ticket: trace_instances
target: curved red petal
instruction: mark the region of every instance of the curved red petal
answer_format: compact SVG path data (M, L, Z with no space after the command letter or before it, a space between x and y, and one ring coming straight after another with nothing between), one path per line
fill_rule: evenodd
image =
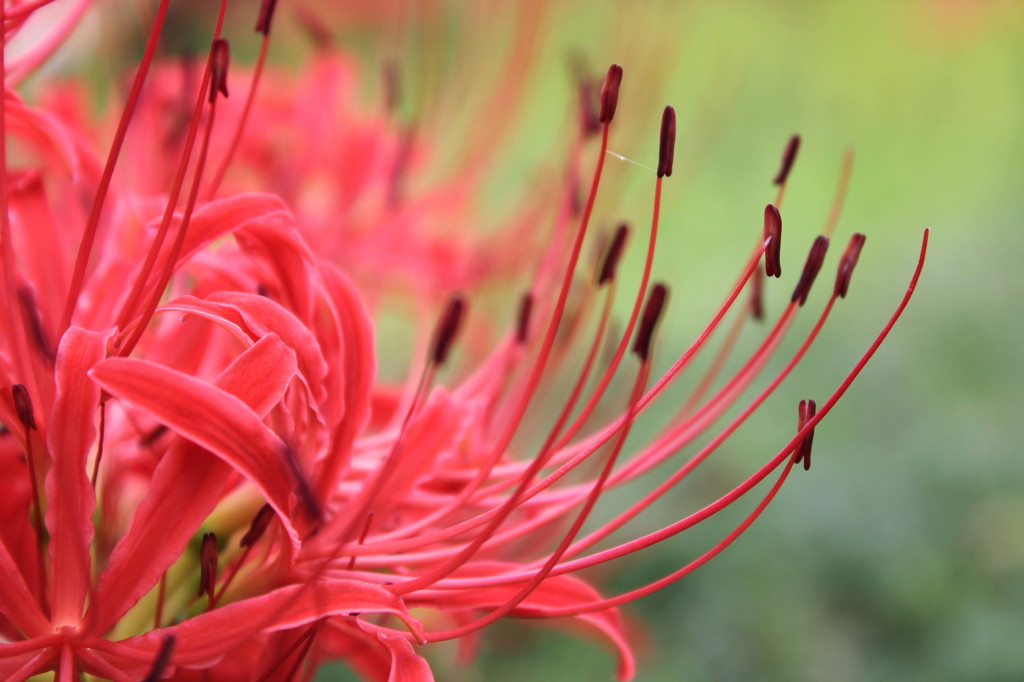
M64 334L58 349L55 372L57 392L47 433L47 444L51 457L52 465L46 477L45 486L48 503L44 521L51 538L49 546L50 566L50 592L52 619L55 626L79 624L90 585L90 547L94 534L92 514L95 507L95 493L88 477L87 461L96 437L94 417L100 401L100 388L86 377L88 370L103 359L111 332L94 332L72 327Z

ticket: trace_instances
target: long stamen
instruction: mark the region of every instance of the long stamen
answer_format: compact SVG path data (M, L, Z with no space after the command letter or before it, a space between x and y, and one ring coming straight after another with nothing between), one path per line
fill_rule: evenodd
M847 148L844 155L836 190L828 219L822 234L831 238L837 224L845 199L852 171L854 155L852 148Z
M643 450L613 475L612 484L617 485L632 479L661 462L668 455L682 448L696 435L719 416L763 365L771 349L776 345L797 306L791 305L745 368L693 416ZM772 383L715 442L693 458L670 478L660 484L657 488L614 519L575 544L570 548L568 555L575 555L611 534L668 491L703 460L769 396L801 358L824 322L824 316L808 340L779 376ZM524 498L530 498L550 486L592 455L625 421L619 420L599 439L589 444L570 461L528 491ZM542 514L532 521L522 524L496 541L506 541L530 531L560 517L572 505L571 500L560 507L548 504Z
M296 651L300 651L299 656L287 674L280 679L290 681L294 679L299 667L304 661L313 643L321 625L324 621L320 620L314 623L286 649L282 652L268 668L268 672L259 677L257 682L266 682L271 679L275 679L275 675L279 672L284 664Z
M100 464L103 456L105 439L106 423L106 401L101 401L99 405L99 419L97 443L97 451L90 480L93 488L95 490L98 478Z
M536 456L537 460L546 461L552 452L558 449L556 440L576 405L589 378L606 331L614 297L615 274L627 240L629 229L627 224L621 223L617 229L605 253L598 272L596 284L599 288L609 284L598 324L589 349L576 380L558 416L555 420ZM595 400L591 402L577 418L576 423L582 423L589 415ZM481 490L479 496L490 495L496 491L492 488ZM627 327L626 336L632 332L632 323ZM508 486L498 485L500 489ZM610 375L606 372L605 379Z
M580 429L596 408L598 403L605 393L626 352L630 338L637 323L652 270L659 225L663 177L670 176L672 170L676 132L675 112L671 106L666 106L663 114L659 140L659 158L658 175L655 186L650 233L644 267L631 314L623 333L619 344L598 385L592 393L590 399L573 422L554 445L552 449L557 451L564 447Z
M174 635L168 634L162 642L160 648L151 668L150 671L142 682L159 682L162 678L164 672L169 665L172 657L174 648L176 643L176 639Z
M196 103L186 137L179 165L168 196L162 220L139 273L115 323L115 325L123 330L133 316L145 289L173 217L175 207L184 184L186 173L199 129L201 117L205 102L208 97L213 68L213 60L216 50L211 49L199 90ZM214 46L219 37L226 8L226 0L221 0L220 12L214 34ZM196 181L201 174L202 165L197 165L193 186L197 192L198 188Z
M641 399L638 406L638 411L642 410L664 390L690 362L723 318L744 288L762 255L764 248L763 244L759 249L752 253L732 289L719 309L688 350L683 353L672 366ZM369 544L366 553L397 552L431 544L462 534L495 518L505 508L497 507L470 520L442 530L420 534L411 539L397 539L394 535L381 537ZM604 432L589 445L586 452L575 456L579 460L584 459L616 432L622 425L621 419L609 425ZM531 488L524 498L535 494L555 481L574 465L562 465L558 471ZM428 516L433 519L442 518L447 514L439 512ZM556 464L563 462L557 454L550 460ZM561 441L554 448L563 447ZM502 484L501 489L510 487ZM459 498L460 505L464 498Z
M265 504L257 513L245 535L240 540L239 544L243 549L242 554L234 561L225 578L221 581L221 585L215 594L214 603L220 602L223 596L228 590L241 568L247 561L256 542L262 537L270 523L277 516L270 504Z
M5 91L0 97L0 172L2 176L0 183L0 264L3 270L3 303L7 311L7 319L12 320L22 319L14 312L17 308L15 302L17 295L15 281L15 260L10 227L8 183L7 134L7 99ZM6 74L6 7L6 3L0 2L0 59L0 74ZM15 367L27 367L25 360L26 351L21 344L28 331L23 329L15 334L11 346ZM24 382L30 377L20 377Z
M375 513L371 510L366 514L366 521L358 539L358 544L363 544L367 536ZM346 568L346 570L353 571L357 558L354 554L350 559Z
M680 448L718 417L753 377L774 347L798 306L794 301L787 309L762 346L739 374L719 390L715 397L691 418L644 450L613 476L613 484L618 484L631 479L649 469ZM781 372L738 417L708 445L675 473L660 484L650 493L614 519L575 544L567 554L574 555L593 545L627 522L673 487L730 436L775 390L803 357L823 326L835 300L834 296L803 344ZM523 496L527 500L552 484L590 456L625 423L620 419L607 428L601 437L594 440L570 462L532 488ZM566 504L559 508L548 507L543 514L498 537L491 538L492 544L507 541L539 527L561 516L572 504ZM642 408L657 391L653 389L638 404ZM665 385L673 370L669 370L655 388ZM812 248L807 260L816 258L816 250ZM603 552L604 562L615 557ZM675 532L681 532L682 528L678 526ZM522 574L524 580L529 575Z
M165 570L161 575L159 582L156 606L154 612L154 629L158 629L162 627L163 611L166 596L167 574Z
M227 96L226 78L228 63L228 45L226 40L217 37L213 43L209 60L209 112L199 150L195 173L175 240L168 254L158 278L154 283L151 295L126 342L122 345L119 352L122 357L129 355L140 339L153 315L165 288L169 282L176 265L196 203L215 119L217 93ZM154 242L147 257L147 261L156 259L162 240L158 237ZM178 179L183 180L190 152L187 148L184 153ZM164 225L169 225L173 202L169 200L164 222L161 226L161 232L165 232ZM148 269L144 266L136 285L145 280ZM193 140L192 129L188 137ZM193 123L199 123L197 115ZM196 114L201 112L201 103ZM127 304L122 312L129 309Z
M348 521L342 528L338 536L339 546L350 539L358 525L370 512L384 487L392 476L399 463L400 458L405 455L403 438L416 408L425 395L430 386L435 368L444 363L462 325L462 320L467 306L463 298L456 295L449 301L440 319L431 344L429 359L422 375L412 403L395 440L371 481L364 486L362 496L351 503L352 511L348 513Z
M94 242L100 218L114 170L124 141L128 126L134 113L157 46L169 5L169 0L160 0L140 63L117 128L89 214L76 260L70 287L58 330L58 338L68 328L84 284L87 266Z
M467 489L475 489L486 477L510 441L521 420L527 404L542 373L567 296L572 274L575 269L589 217L593 206L607 145L609 125L617 96L618 82L621 77L621 68L616 74L614 69L609 71L611 86L602 91L602 115L604 130L597 169L577 238L575 242L556 307L537 361L520 403L502 438L497 443L490 462L485 465L484 470ZM544 463L545 457L543 453L534 459L521 477L517 487L490 523L454 558L440 567L409 582L397 585L392 589L399 595L424 587L441 578L446 573L469 560L493 532L519 504L520 498ZM659 170L671 170L671 151L667 149L675 142L675 125L674 110L667 106L662 121L661 148L668 156L668 165L660 164ZM663 174L659 173L656 183L656 200L653 220L656 225L658 215Z
M729 505L750 490L781 464L785 462L788 469L794 463L791 455L805 437L832 409L870 360L902 315L914 292L923 269L927 250L929 230L925 229L918 261L906 291L890 318L847 376L833 392L829 398L813 416L809 416L799 432L782 450L737 488L702 510L660 530L614 548L583 558L561 564L552 571L552 575L561 575L617 558L649 546L681 532ZM642 593L635 591L626 595L598 603L582 611L573 610L573 614L606 608L640 597ZM447 581L446 588L476 586L482 581L464 580ZM509 574L504 579L527 579L530 574ZM571 614L555 610L547 613L552 617ZM826 309L826 313L836 299L834 295ZM819 320L818 328L824 320Z
M436 641L458 637L490 624L508 613L524 600L543 582L565 553L589 516L605 486L628 436L632 424L637 402L641 396L650 371L650 352L654 331L664 309L668 289L659 283L653 287L644 310L642 321L637 334L633 349L640 361L640 369L630 397L627 418L618 434L615 444L600 474L591 489L579 513L555 550L548 558L543 567L534 574L531 579L515 596L487 615L452 630L432 633L427 641Z
M514 407L504 429L493 448L491 457L480 470L475 478L448 507L457 509L486 479L515 434L547 363L566 304L572 280L592 213L603 170L608 143L610 127L617 105L623 69L615 63L609 67L601 93L601 107L600 120L602 127L601 147L598 154L590 189L571 248L562 279L561 286L531 372L521 390L519 399ZM660 197L660 178L658 193Z
M211 199L215 197L231 162L241 141L258 89L266 60L270 39L270 29L277 0L262 0L255 31L262 34L261 46L245 103L229 147L220 165L212 177L209 186L207 196Z

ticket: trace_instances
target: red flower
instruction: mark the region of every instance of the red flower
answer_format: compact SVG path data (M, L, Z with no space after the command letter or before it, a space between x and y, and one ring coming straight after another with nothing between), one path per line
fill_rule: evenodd
M2 264L0 371L8 388L0 399L0 458L6 494L0 500L0 674L13 681L51 670L64 680L83 672L108 679L286 679L309 676L321 661L342 658L370 679L423 680L432 676L419 648L428 643L471 636L502 616L572 619L607 640L620 654L619 677L631 678L634 665L616 608L681 578L729 545L764 510L797 462L809 467L813 432L876 349L908 302L925 254L897 311L844 382L824 402L800 402L797 433L765 458L764 466L713 503L661 529L624 539L619 531L714 452L778 387L817 336L837 298L845 296L864 240L856 234L839 261L834 290L817 323L780 372L722 429L713 425L757 379L790 327L824 261L828 237L815 241L790 303L736 375L717 383L717 371L751 312L736 303L745 290L755 294L749 310L760 318L760 260L771 275L781 276L781 192L797 149L793 142L777 179L779 197L765 212L764 231L720 308L694 342L649 389L655 329L668 304L666 287L649 283L663 182L673 173L675 111L665 109L646 263L627 324L617 339L608 324L627 227L610 236L590 283L577 284L581 261L616 109L621 69L613 65L580 134L580 146L597 130L600 148L587 199L576 211L573 182L564 188L559 224L512 330L491 345L461 295L452 297L424 350L421 368L398 388L377 382L372 325L360 290L323 249L325 215L295 214L274 194L218 192L214 159L229 158L216 123L227 87L228 46L217 34L181 136L178 167L163 179L170 188L160 197L109 184L168 5L160 2L153 33L105 165L96 159L84 134L52 113L28 106L5 83L0 245ZM747 519L704 555L662 579L606 597L578 573L666 540L723 509L770 475L775 483ZM639 447L625 448L632 424L706 345L732 310L734 323L712 368L669 424ZM625 510L584 533L584 525L610 489L641 478L700 437L709 442ZM402 262L419 257L435 288L444 287L451 260L476 252L474 247L442 255L415 240L404 246ZM243 129L242 164L259 170L260 150L283 124L263 111ZM322 172L313 164L296 166L292 199L300 203L302 175ZM3 20L7 36L16 31L28 10L12 10ZM632 389L620 392L614 377L634 362ZM467 351L452 356L464 327L470 333ZM259 25L269 35L269 13Z

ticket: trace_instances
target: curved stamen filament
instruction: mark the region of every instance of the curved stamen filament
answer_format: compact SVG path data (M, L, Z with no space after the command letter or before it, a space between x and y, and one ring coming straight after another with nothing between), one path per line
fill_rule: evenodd
M169 0L160 0L141 60L118 125L89 214L76 260L70 287L58 330L58 338L68 328L83 287L89 259L93 246L100 218L114 170L118 160L128 127L138 103L142 87L153 59L169 6Z
M618 558L652 545L687 529L725 508L758 484L782 463L788 459L787 470L794 463L792 455L804 440L836 404L873 356L902 314L913 295L925 261L929 231L925 229L918 262L906 292L887 322L847 376L832 393L813 417L808 418L803 427L776 455L745 481L715 502L683 519L660 530L637 539L583 558L562 563L551 572L553 576L575 571ZM496 577L473 579L447 579L438 583L438 587L449 589L460 589L495 585ZM528 580L532 572L507 573L500 578L504 582ZM605 604L590 610L605 608L615 604ZM640 597L639 592L630 598ZM834 302L834 295L829 304Z
M161 296L170 279L177 264L178 259L197 200L215 119L217 98L212 93L209 97L209 111L200 144L194 176L175 238L156 281L152 285L151 294L134 325L126 342L120 346L120 353L122 357L130 354L146 329L155 312ZM147 262L151 268L155 261L173 214L173 199L169 199L160 231L147 256ZM227 44L218 39L214 41L207 67L208 76L204 77L202 92L220 87L214 75L214 61L220 49ZM179 187L179 181L183 181L194 138L193 130L190 126L189 134L175 186ZM145 264L136 283L138 296L144 292L140 285L148 279L149 269ZM201 98L192 122L197 125L203 107ZM129 309L127 303L121 314Z
M183 148L182 155L166 204L162 220L139 273L115 323L117 327L124 329L132 318L136 316L136 309L153 272L154 267L174 215L174 210L181 192L199 129L200 121L209 91L213 67L213 49L207 62ZM227 1L222 0L220 14L214 34L214 45L219 38ZM194 194L198 193L198 185L196 181L201 175L203 165L197 165L193 182ZM211 103L211 113L216 103Z
M269 45L270 36L268 30L262 38L260 52L256 64L245 103L230 144L219 166L211 178L207 194L208 199L215 198L220 186L241 141L257 93L265 63Z

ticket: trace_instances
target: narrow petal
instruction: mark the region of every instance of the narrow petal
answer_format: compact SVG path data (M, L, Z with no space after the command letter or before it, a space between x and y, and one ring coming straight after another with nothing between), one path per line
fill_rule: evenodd
M283 217L251 222L234 233L235 238L244 253L265 267L276 280L267 282L268 288L276 289L280 300L302 320L310 320L313 314L314 290L313 284L314 258L305 242L294 226L294 220L290 217Z
M144 360L125 358L111 358L99 363L89 374L106 391L148 413L177 434L206 449L234 467L256 486L279 515L294 542L298 543L298 536L289 519L289 498L297 484L286 457L287 447L276 434L264 425L261 417L240 399L226 391L196 378ZM256 384L262 383L262 377L253 376L249 379Z
M427 661L416 653L409 641L402 637L380 633L377 638L387 647L391 655L391 670L387 682L433 682L434 677Z
M100 389L87 376L87 371L103 358L111 332L94 332L72 327L63 336L58 350L55 370L57 391L47 436L47 444L53 463L46 477L45 487L48 504L44 521L51 538L49 546L50 566L50 591L52 619L55 626L79 625L90 583L90 547L94 534L92 515L95 505L95 494L88 476L87 460L96 437L94 418L100 399Z
M330 481L335 481L348 462L354 442L369 421L371 413L371 399L376 372L376 359L374 347L373 325L357 287L335 268L322 264L320 273L335 320L333 329L322 328L318 334L330 371L327 380L327 386L340 385L344 392L344 419L339 423L333 438L333 449L328 455L318 479L322 481L321 493L326 494Z
M190 539L219 501L231 470L229 464L186 441L181 441L169 450L155 470L149 492L135 512L129 530L116 546L97 586L89 621L90 631L102 634L156 584L161 574L178 558ZM294 353L275 335L269 334L245 351L216 380L216 386L244 403L260 417L265 416L281 399L296 369Z
M172 663L176 666L201 666L213 663L257 633L285 630L311 623L324 617L371 613L391 614L399 618L418 639L423 635L419 623L409 615L402 601L384 588L360 581L335 580L308 584L287 586L262 595L223 606L189 619L176 626L153 631L144 635L124 640L118 644L118 652L123 656L132 649L141 660L150 660L168 634L175 636L176 642Z
M48 621L40 609L9 551L5 543L0 540L0 573L3 577L0 581L0 612L16 627L27 636L36 636L52 630ZM0 647L0 656L3 656L3 647Z
M280 305L264 296L239 292L219 292L211 297L212 301L229 305L238 311L251 333L259 337L267 334L270 330L279 335L286 344L295 351L300 372L315 401L319 403L327 397L323 381L328 369L327 365L316 339L307 327L290 312ZM332 422L339 419L342 407L333 416Z
M254 193L245 193L222 199L216 200L197 208L191 217L185 239L175 264L175 270L192 259L196 254L216 240L248 226L269 222L276 225L285 220L291 220L290 214L280 198L272 194ZM158 262L164 262L171 251L171 244L169 240L161 250Z
M553 611L563 612L574 604L587 604L601 597L600 593L587 582L569 575L546 578L537 588L510 613L511 617L528 618L551 618L549 613ZM617 609L612 609L581 614L570 617L561 616L550 622L572 627L580 625L587 634L596 634L603 643L609 645L618 658L617 679L630 680L635 674L635 658L627 641ZM432 590L423 595L411 595L409 601L410 607L423 606L449 612L461 609L490 610L499 607L518 593L524 585L516 584L477 590ZM474 573L500 573L514 567L511 563L485 562L473 568Z

